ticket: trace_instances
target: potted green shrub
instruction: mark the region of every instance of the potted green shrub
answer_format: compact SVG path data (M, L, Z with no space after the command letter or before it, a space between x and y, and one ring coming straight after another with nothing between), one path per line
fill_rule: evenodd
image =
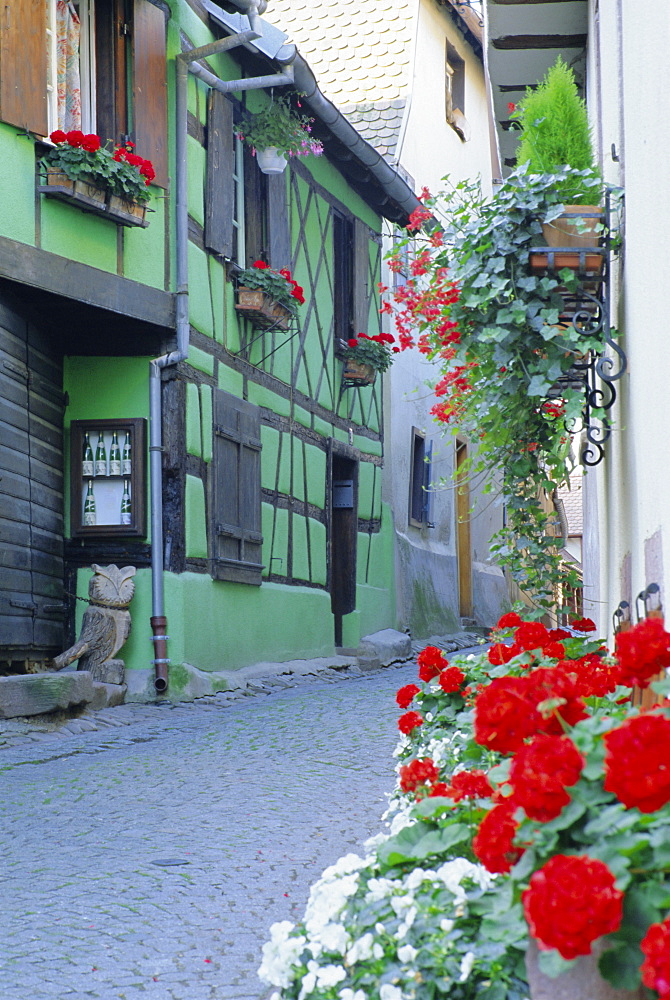
M248 114L245 120L238 129L238 137L252 148L261 171L267 174L275 174L283 172L287 164L286 156L320 155L323 151L322 144L311 136L311 128L313 119L294 110L288 96L282 96L273 100L255 114Z
M372 385L376 378L377 372L385 372L393 362L393 355L401 349L395 346L395 339L392 335L383 333L371 336L365 333L359 333L356 337L349 339L343 355L345 363L343 374L344 381L352 385L363 386Z
M580 98L573 72L559 57L535 90L528 89L524 97L516 107L511 105L511 118L521 126L521 136L517 154L517 165L527 164L529 174L552 174L567 166L579 171L594 171L594 161L590 129L585 102ZM600 196L599 179L592 174L587 177L572 174L555 184L563 205L563 216L545 223L543 231L548 246L594 246L598 243L597 230L602 209L594 203L594 196ZM580 217L574 222L565 217L570 215Z

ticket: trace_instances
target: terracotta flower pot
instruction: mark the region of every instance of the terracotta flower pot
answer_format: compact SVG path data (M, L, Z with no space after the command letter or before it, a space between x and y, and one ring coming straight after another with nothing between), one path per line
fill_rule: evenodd
M598 958L606 948L601 939L594 942L592 954L578 958L570 970L555 978L550 978L540 971L538 963L539 951L535 942L531 940L526 956L526 968L531 1000L643 1000L645 993L643 986L631 991L615 988L602 978L598 969Z
M272 299L268 294L261 289L251 289L241 285L237 290L237 302L235 306L236 310L258 328L265 329L277 328L284 331L288 329L292 314L286 307Z

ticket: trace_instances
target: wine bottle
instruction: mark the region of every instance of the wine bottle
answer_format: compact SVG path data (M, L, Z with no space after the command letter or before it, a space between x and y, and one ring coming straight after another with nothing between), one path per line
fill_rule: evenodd
M112 440L110 448L109 475L112 476L121 476L121 454L118 441L117 432L113 431Z
M107 476L107 460L106 451L103 434L100 431L98 439L95 456L95 476Z
M89 432L85 432L85 436L82 466L82 475L85 477L90 477L94 475L94 458L89 436Z
M128 480L124 478L124 488L121 502L120 519L120 523L123 525L131 525L132 511L130 495L129 491Z
M92 480L88 479L88 487L85 499L84 510L84 526L94 526L96 523L96 509L94 493L93 494Z
M125 476L130 476L132 472L132 458L131 447L130 432L126 430L122 459L122 474Z

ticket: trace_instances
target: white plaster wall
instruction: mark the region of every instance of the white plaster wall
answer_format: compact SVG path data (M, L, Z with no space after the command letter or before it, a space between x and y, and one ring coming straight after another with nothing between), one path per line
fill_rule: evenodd
M670 8L663 4L641 16L640 5L632 0L616 0L598 5L592 0L592 27L600 36L599 54L592 35L589 96L591 110L600 109L601 119L597 132L605 178L625 186L625 258L615 271L614 306L628 360L628 373L618 385L619 399L614 413L615 427L604 464L587 477L585 556L592 610L604 628L610 626L612 613L622 598L631 601L649 582L659 582L664 596L664 567L670 566L670 464L666 454L670 437L670 351L668 347L668 283L670 268L665 257L670 210L670 192L667 182L670 151L670 124L663 84L670 40ZM630 590L626 594L625 563L630 558ZM619 163L612 161L610 143L615 142Z
M398 613L400 625L411 624L416 617L416 587L434 589L436 599L444 605L445 632L456 626L459 612L454 491L452 476L455 444L449 429L445 435L429 414L436 400L425 381L436 381L440 371L415 350L399 355L386 379L387 449L391 461L387 473L386 497L392 502L398 546ZM433 192L440 191L445 174L456 180L481 176L485 190L490 191L491 177L487 98L482 65L449 16L431 0L420 0L416 9L414 51L410 69L411 91L399 144L399 163L413 178L418 192L425 185ZM492 624L501 605L502 572L491 566L488 556L488 540L501 523L501 509L489 506L489 498L482 504L473 496L477 512L472 521L473 569L476 612L483 623ZM435 527L421 529L408 525L408 497L413 426L423 430L433 443L433 482L443 481L433 494L431 519ZM446 39L465 61L465 114L471 130L471 139L465 143L446 121L444 85ZM390 284L388 273L384 283Z

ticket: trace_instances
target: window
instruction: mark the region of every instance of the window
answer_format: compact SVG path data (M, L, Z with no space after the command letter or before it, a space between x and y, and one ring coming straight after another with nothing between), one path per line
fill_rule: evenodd
M214 412L211 515L211 572L214 579L260 585L262 572L261 493L261 467L260 408L221 390L214 393Z
M333 281L334 333L336 350L340 341L345 343L354 336L353 323L353 305L352 300L353 280L352 267L353 225L352 220L337 211L333 211L332 223L333 229Z
M445 45L445 108L446 120L463 141L467 141L470 137L470 130L465 114L465 63L454 47L446 40Z
M234 150L232 178L233 182L232 226L233 230L231 259L242 268L246 267L245 211L244 170L244 150L242 141L234 135Z
M132 137L139 154L153 161L158 185L167 186L167 136L166 25L169 9L163 0L29 0L13 1L0 36L0 120L44 137L59 126L97 132L104 141Z
M432 443L427 445L425 435L416 428L412 429L412 437L409 501L409 524L418 527L430 526L431 471Z

